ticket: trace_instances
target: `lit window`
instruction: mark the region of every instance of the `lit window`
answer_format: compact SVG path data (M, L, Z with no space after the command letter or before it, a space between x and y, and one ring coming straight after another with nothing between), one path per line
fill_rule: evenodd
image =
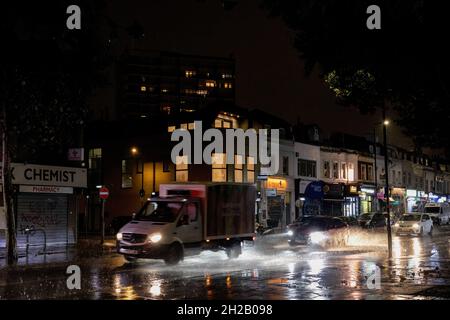
M212 154L212 181L215 182L225 182L227 179L227 177L226 154L224 153L216 153Z
M184 182L188 181L188 157L186 156L176 156L176 181L179 182Z
M247 157L247 182L252 183L256 182L255 181L255 161L254 157Z
M234 174L235 178L235 182L243 182L243 156L241 155L235 155L235 169Z
M168 91L168 89L165 89L165 88L161 90L163 93L167 93Z
M208 87L212 88L216 86L216 82L212 80L208 80L205 82L205 86Z
M353 163L348 163L348 172L347 177L348 175L348 181L354 181L354 168Z
M197 95L207 95L208 93L208 91L206 90L197 90Z
M162 106L161 109L162 112L168 114L168 116L171 112L171 106L165 105L167 106Z
M186 130L188 130L188 124L186 123L182 123L184 124L181 124L180 128Z
M168 129L169 134L170 133L175 131L176 127L177 126L169 126Z
M195 112L195 109L187 108L180 108L180 112L186 112L188 113Z
M216 119L215 122L214 127L217 128L221 128L222 126L222 121L220 119Z
M222 78L224 79L228 79L233 77L233 75L231 74L224 74L226 73L222 74Z
M224 88L229 89L233 88L232 87L232 84L230 83L224 83Z
M188 78L192 77L196 75L196 72L192 70L186 70L185 73L186 78Z
M147 91L147 87L145 86L141 86L140 89L141 92L146 92Z
M195 123L189 123L188 126L189 131L190 130L194 130L195 128Z

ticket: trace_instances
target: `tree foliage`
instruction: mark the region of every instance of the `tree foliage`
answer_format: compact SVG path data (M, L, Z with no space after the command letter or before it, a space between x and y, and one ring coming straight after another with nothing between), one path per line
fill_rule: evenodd
M446 11L443 2L428 3L422 0L401 1L397 0L366 1L310 0L285 1L281 0L262 0L263 6L271 15L281 17L295 34L294 44L305 64L306 73L310 73L314 68L318 68L325 84L335 93L338 104L356 106L363 112L372 112L384 105L394 108L398 116L397 121L414 140L418 148L427 147L444 148L450 153L450 135L445 132L450 119L450 79L448 75L450 71L449 50L446 40L449 29L445 15ZM369 30L366 26L366 21L369 16L366 12L367 6L377 4L381 9L381 30Z

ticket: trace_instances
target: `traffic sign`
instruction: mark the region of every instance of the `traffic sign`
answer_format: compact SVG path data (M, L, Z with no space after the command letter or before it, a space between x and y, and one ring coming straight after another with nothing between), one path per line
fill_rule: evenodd
M101 187L99 191L99 195L101 199L106 200L109 196L109 189L105 187Z

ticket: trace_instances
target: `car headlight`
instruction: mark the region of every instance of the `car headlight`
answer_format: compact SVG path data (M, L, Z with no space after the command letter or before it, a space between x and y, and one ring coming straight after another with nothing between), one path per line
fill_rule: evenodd
M156 234L149 235L147 239L150 242L155 243L159 242L162 238L162 235L159 233L154 233Z
M395 223L394 226L395 227L399 227L399 223Z
M288 236L293 236L294 234L295 233L291 230L290 229L287 233Z
M313 232L309 235L310 237L311 243L316 244L317 244L323 241L323 240L327 239L327 235L323 232Z
M419 223L418 225L417 223L413 225L413 228L418 229L420 228Z
M117 233L116 238L118 241L121 241L123 237L122 234L123 233Z

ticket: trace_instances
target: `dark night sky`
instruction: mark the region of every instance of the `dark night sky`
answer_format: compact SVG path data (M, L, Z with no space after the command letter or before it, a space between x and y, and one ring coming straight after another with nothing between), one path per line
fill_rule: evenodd
M293 123L299 118L303 123L317 123L326 131L340 131L357 134L365 135L372 130L374 124L380 120L379 116L363 116L355 109L337 106L331 93L321 82L316 74L305 77L302 63L292 45L293 36L281 20L267 17L265 12L259 8L259 0L241 0L233 10L229 11L223 9L219 0L200 1L196 0L132 0L128 1L115 1L109 5L110 16L121 25L128 26L135 19L145 28L145 39L138 41L134 46L140 49L177 51L183 53L226 57L233 53L236 60L236 99L238 105L246 107L256 107L284 118ZM395 126L391 128L390 142L407 148L411 147L410 141L400 133L400 129ZM121 36L129 47L130 43L124 32Z

